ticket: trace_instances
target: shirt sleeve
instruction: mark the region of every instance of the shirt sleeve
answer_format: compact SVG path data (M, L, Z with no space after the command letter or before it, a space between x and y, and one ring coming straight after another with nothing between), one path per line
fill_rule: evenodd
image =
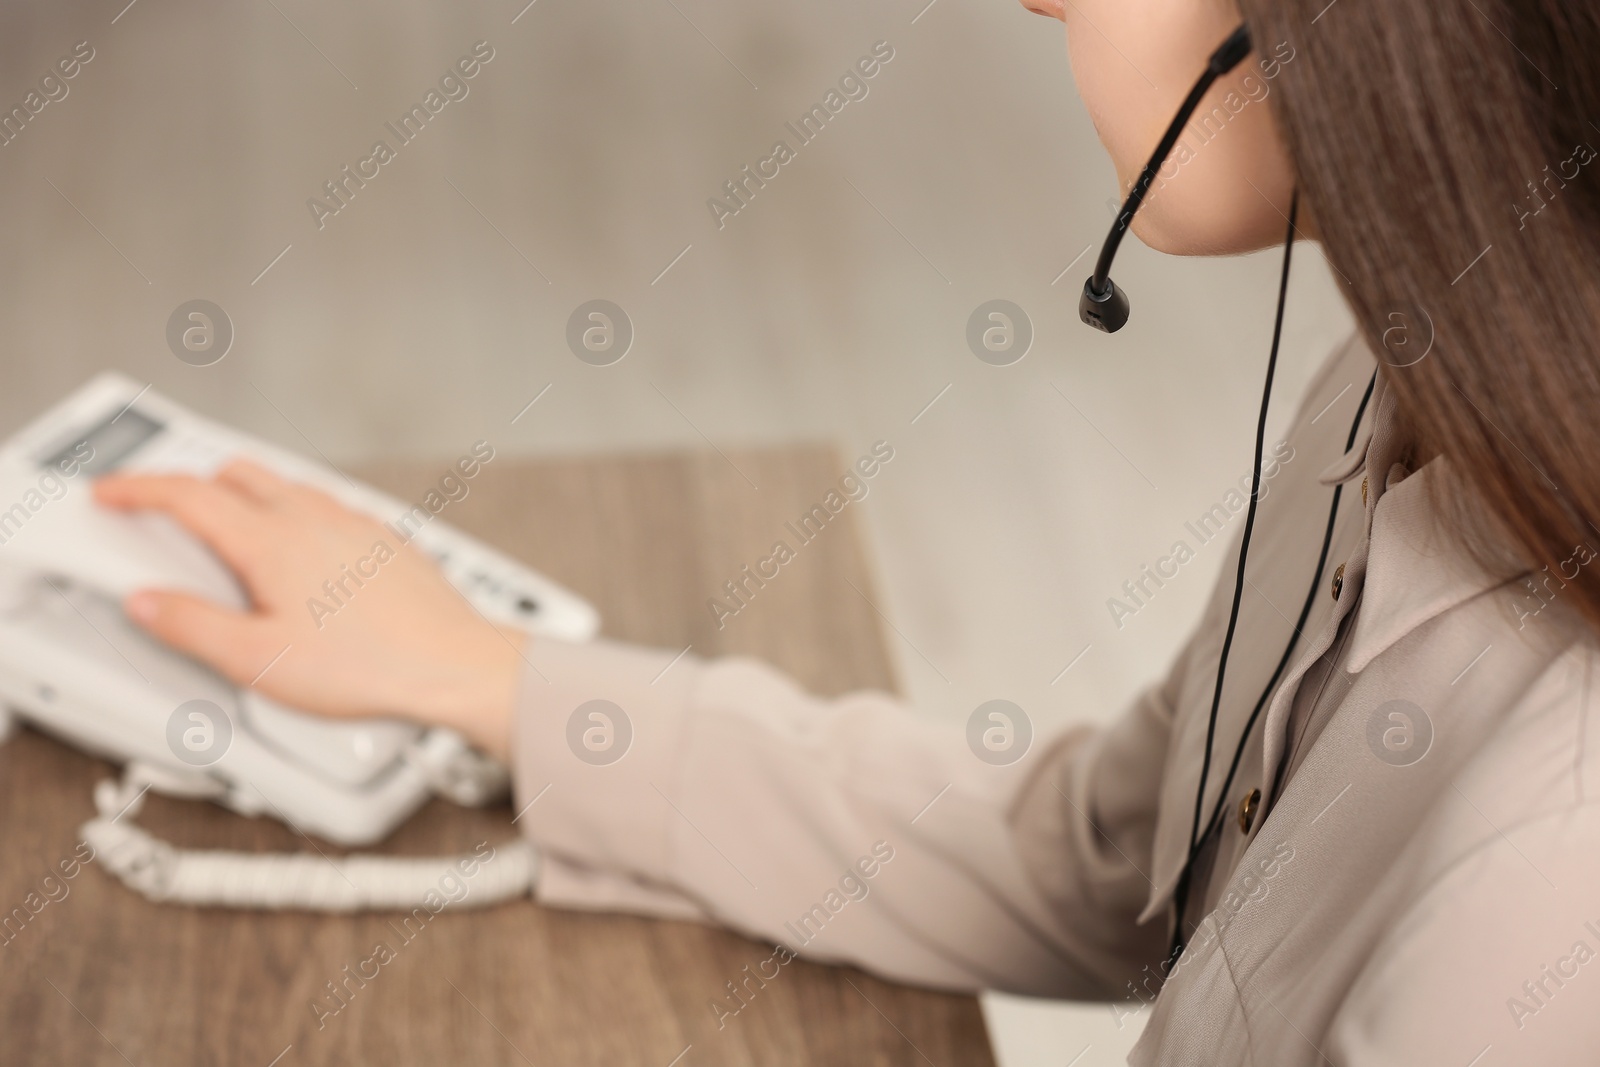
M959 727L929 723L886 694L867 691L820 699L762 663L740 658L706 660L602 640L581 645L537 639L520 690L513 758L518 827L541 848L540 901L558 906L603 908L713 921L811 958L852 963L892 979L954 990L989 988L1084 999L1117 998L1163 952L1165 931L1134 922L1149 895L1149 855L1172 710L1172 681L1143 695L1120 721L1106 730L1072 729L1004 768L976 759Z

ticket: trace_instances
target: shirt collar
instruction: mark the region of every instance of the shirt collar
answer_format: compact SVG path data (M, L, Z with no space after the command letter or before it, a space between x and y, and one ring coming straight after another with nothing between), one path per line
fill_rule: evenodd
M1440 456L1411 475L1394 466L1382 476L1367 475L1371 481L1384 486L1372 510L1366 573L1344 669L1355 674L1415 629L1451 609L1516 576L1492 573L1471 559L1443 527L1433 502L1440 479L1448 475L1448 458Z

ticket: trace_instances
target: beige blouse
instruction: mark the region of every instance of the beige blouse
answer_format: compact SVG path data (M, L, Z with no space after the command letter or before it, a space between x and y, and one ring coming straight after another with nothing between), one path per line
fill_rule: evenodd
M1353 450L1345 444L1375 361L1356 340L1336 351L1314 381L1287 440L1307 461L1284 467L1260 505L1242 611L1227 673L1204 811L1221 810L1205 839L1183 920L1189 946L1168 975L1163 963L1172 930L1238 551L1235 545L1203 619L1167 676L1107 728L1069 730L1004 768L976 759L961 732L931 725L882 692L819 700L757 661L684 659L661 673L671 654L612 643L536 643L520 700L514 763L519 824L547 855L537 894L545 903L716 921L810 958L850 962L893 979L955 990L996 988L1052 997L1119 1001L1118 1014L1150 1016L1132 1064L1576 1065L1600 1062L1600 835L1590 687L1596 644L1563 603L1564 582L1597 556L1590 544L1534 576L1489 575L1447 546L1428 496L1440 459L1411 474L1397 462L1393 397L1380 374ZM1335 482L1344 485L1325 572L1302 631L1229 779L1236 747L1293 631L1321 548ZM588 716L600 699L624 709L631 732L624 757L606 762L604 720Z

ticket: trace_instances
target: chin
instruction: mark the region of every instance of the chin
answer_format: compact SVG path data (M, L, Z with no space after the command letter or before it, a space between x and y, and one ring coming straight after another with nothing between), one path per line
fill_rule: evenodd
M1245 254L1281 244L1287 232L1287 217L1275 211L1231 211L1216 203L1189 203L1189 196L1152 197L1135 218L1132 227L1133 233L1147 246L1161 253L1178 256L1225 256ZM1170 193L1179 194L1181 190L1174 188ZM1298 228L1304 235L1304 226Z
M1239 255L1283 244L1296 182L1292 166L1277 141L1264 109L1240 119L1228 132L1229 142L1175 153L1162 168L1133 224L1133 232L1148 246L1163 253L1184 256ZM1145 160L1142 149L1135 159L1118 141L1123 152L1111 152L1123 190L1131 189L1142 171ZM1301 236L1308 234L1310 220L1301 215L1296 227Z

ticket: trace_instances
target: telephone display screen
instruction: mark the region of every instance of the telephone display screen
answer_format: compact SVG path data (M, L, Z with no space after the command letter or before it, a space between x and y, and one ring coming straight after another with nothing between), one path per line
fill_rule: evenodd
M164 429L164 425L130 406L108 417L60 449L40 460L40 466L59 469L58 465L73 458L80 445L87 442L92 449L92 458L80 465L80 472L95 476L113 470L128 456Z

